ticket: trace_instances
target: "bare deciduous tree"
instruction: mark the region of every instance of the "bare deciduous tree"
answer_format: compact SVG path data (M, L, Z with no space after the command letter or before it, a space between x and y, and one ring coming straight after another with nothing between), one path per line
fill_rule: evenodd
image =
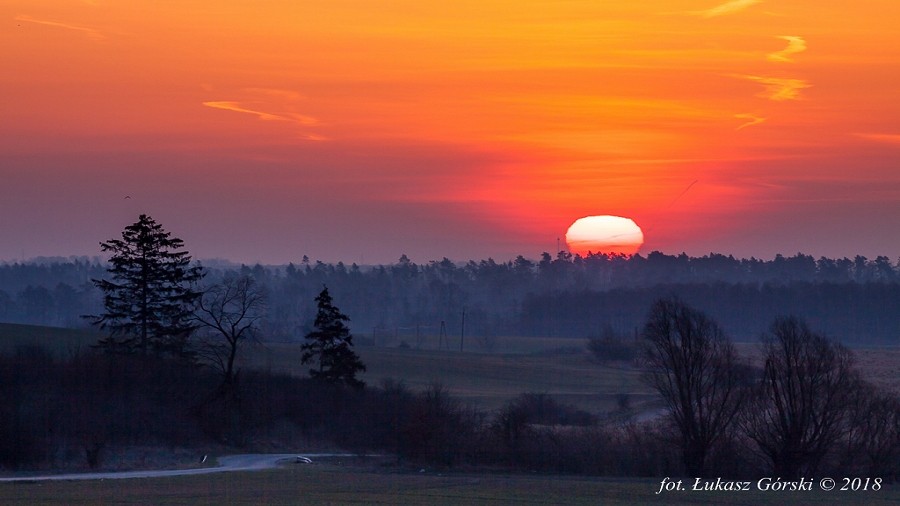
M849 429L846 440L847 448L842 467L862 475L871 476L894 477L900 475L900 396L889 391L883 391L868 383L863 383L855 393Z
M259 322L265 313L266 299L264 292L258 287L252 277L231 275L225 278L222 282L207 289L199 300L194 317L208 331L200 335L197 353L204 360L210 363L222 373L223 384L226 388L231 386L235 377L235 362L239 349L244 342L255 339Z
M703 476L706 471L708 457L713 446L726 435L737 415L745 396L746 368L739 363L733 346L716 323L704 314L691 308L679 300L672 298L659 300L653 306L643 332L643 355L647 369L644 380L659 393L665 402L669 417L677 430L683 463L688 474L694 476Z
M762 339L765 364L763 377L752 407L746 410L742 422L747 435L754 441L762 454L769 462L775 475L789 480L814 473L826 455L837 447L837 443L845 434L849 425L855 390L859 385L859 379L852 366L853 359L850 350L810 330L802 320L792 316L777 319Z

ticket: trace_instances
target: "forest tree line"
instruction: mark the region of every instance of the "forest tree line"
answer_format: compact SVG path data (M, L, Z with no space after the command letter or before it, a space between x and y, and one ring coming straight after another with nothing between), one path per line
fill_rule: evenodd
M371 266L303 260L284 266L204 264L208 279L216 280L235 270L254 279L268 293L269 302L260 337L278 341L300 340L308 331L315 312L313 299L325 284L353 317L350 325L356 335L368 337L360 343L395 344L404 340L413 345L416 334L438 335L442 326L452 336L462 332L462 316L465 311L465 334L479 337L519 335L592 338L608 327L629 335L641 326L651 300L673 294L705 310L738 340L754 340L775 316L787 312L801 316L839 341L856 344L896 344L900 332L900 262L894 264L886 257L829 259L800 254L768 260L742 259L716 254L699 257L653 253L629 257L604 255L576 256L561 251L555 258L546 252L536 262L520 256L509 262L486 260L457 263L447 259L417 265L404 255L394 264ZM96 314L103 301L90 280L106 276L106 264L99 259L77 258L0 264L0 321L68 327L85 327L84 314Z

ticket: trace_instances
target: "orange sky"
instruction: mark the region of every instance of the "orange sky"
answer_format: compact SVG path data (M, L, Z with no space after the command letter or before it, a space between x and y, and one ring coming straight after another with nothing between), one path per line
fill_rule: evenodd
M0 4L0 94L3 98L0 125L0 260L43 255L98 254L97 242L111 238L145 211L181 238L198 257L228 257L240 261L287 262L305 255L327 261L390 262L405 253L415 260L532 257L549 250L577 217L596 214L627 215L643 227L646 241L642 251L770 257L777 254L900 256L900 32L900 3L890 0L768 0L536 1L459 0L451 2L340 0L181 1L13 0Z

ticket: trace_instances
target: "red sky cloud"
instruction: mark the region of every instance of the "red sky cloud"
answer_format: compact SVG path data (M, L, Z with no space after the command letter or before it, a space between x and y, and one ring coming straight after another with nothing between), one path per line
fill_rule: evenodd
M645 230L645 251L734 254L738 256L786 254L896 256L900 250L898 146L898 3L888 0L857 10L811 0L789 2L664 0L615 4L588 1L532 4L502 0L432 4L405 0L377 6L362 0L254 4L229 0L181 2L88 2L12 0L0 8L11 29L0 32L0 91L5 100L0 132L0 260L41 255L98 254L98 245L146 211L184 240L197 255L247 261L286 262L306 255L328 261L391 262L406 252L413 260L532 257L551 250L576 217L607 214L631 217Z

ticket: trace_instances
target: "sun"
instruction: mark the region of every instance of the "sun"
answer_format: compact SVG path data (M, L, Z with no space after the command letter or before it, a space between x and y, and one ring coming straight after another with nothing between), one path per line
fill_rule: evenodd
M596 253L619 254L632 255L638 252L644 241L644 236L640 227L631 219L617 216L605 215L583 217L577 220L569 227L566 233L566 242L570 252L586 256L589 252Z

